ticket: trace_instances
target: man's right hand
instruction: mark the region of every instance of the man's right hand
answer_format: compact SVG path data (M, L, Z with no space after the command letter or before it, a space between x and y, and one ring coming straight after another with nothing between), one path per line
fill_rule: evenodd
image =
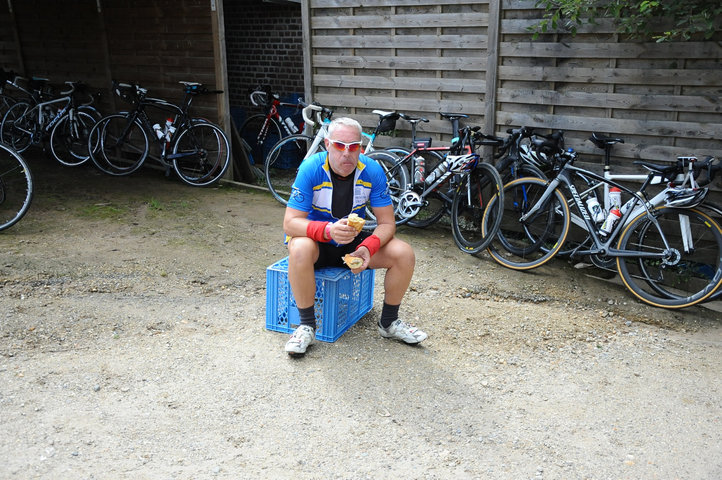
M347 244L351 242L355 239L358 234L357 230L347 224L347 219L339 219L337 222L331 224L330 232L331 234L331 238L337 243L341 245Z

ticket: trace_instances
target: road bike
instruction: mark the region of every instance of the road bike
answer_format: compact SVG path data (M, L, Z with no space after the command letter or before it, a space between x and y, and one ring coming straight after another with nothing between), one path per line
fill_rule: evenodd
M474 253L483 250L492 239L501 221L501 203L494 204L497 209L493 216L496 220L490 223L486 232L482 232L482 219L491 199L495 197L503 197L502 180L495 166L480 161L480 155L474 151L488 141L477 135L479 127L465 126L459 130L459 136L453 140L451 146L431 147L428 139L417 140L413 129L412 134L415 140L415 148L404 157L399 158L390 153L378 151L378 155L387 155L387 176L399 179L398 184L390 191L395 205L396 223L400 225L416 219L417 215L429 213L418 223L428 225L438 220L446 211L450 212L452 232L455 243L463 252ZM426 160L420 154L431 152L443 158L433 169L421 171L419 163L426 167ZM429 198L438 199L442 206L429 208ZM411 166L414 175L408 180L407 165ZM453 113L452 121L462 118Z
M101 171L114 176L128 175L138 170L149 156L160 163L168 174L172 168L183 182L192 186L207 186L215 183L225 174L230 162L230 152L228 139L220 127L204 119L192 118L189 111L193 98L199 95L221 93L217 90L209 90L200 83L181 81L185 95L181 106L162 99L147 97L148 90L140 86L113 82L113 92L132 103L133 107L130 111L108 115L95 124L90 133L88 142L91 159ZM146 111L149 107L165 112L168 116L164 126L152 123ZM158 152L152 147L154 143Z
M0 144L0 230L6 229L17 223L28 211L33 197L33 179L30 169L22 156L7 146Z
M324 140L328 134L328 130L333 114L332 110L317 104L303 104L302 116L306 125L311 128L318 127L314 136L299 134L289 136L281 140L274 145L266 158L264 167L266 181L270 192L281 204L286 205L299 166L302 161L316 153L325 150ZM372 133L361 132L367 142L363 154L383 163L386 159L374 156L377 150L374 146L376 138L381 134L393 131L396 121L399 117L399 113L395 112L378 110L372 112L380 117Z
M502 224L487 251L497 263L516 270L527 270L543 265L556 255L565 244L573 220L583 226L589 238L577 245L571 255L589 257L596 264L605 265L612 259L623 282L632 294L645 303L662 308L683 308L702 302L711 297L722 282L722 227L707 213L698 207L704 200L708 190L671 185L651 199L647 198L646 189L658 178L675 179L680 168L695 169L682 159L674 166L661 166L648 162L637 162L649 170L646 180L637 191L590 171L573 166L577 152L569 151L554 156L555 177L551 180L527 177L514 180L504 185L504 198L499 201L492 199L492 203L503 203ZM602 225L596 222L585 201L588 196L605 184L618 189L630 198L619 206L619 218L615 222L608 217ZM497 210L489 207L482 226L495 220L493 216ZM596 183L588 189L579 189L581 177L584 186L588 178ZM577 215L572 217L571 208Z
M269 85L263 85L249 91L250 102L255 106L263 108L264 113L255 114L248 117L239 128L239 135L247 144L251 162L261 168L272 146L284 137L295 134L304 129L303 123L297 124L292 115L284 116L283 112L284 108L300 109L304 107L301 99L296 103L282 102L278 93L273 92Z
M65 82L69 90L61 92L62 96L48 99L48 95L43 93L43 87L47 80L36 80L33 84L32 97L25 101L18 101L8 109L3 118L0 128L0 136L7 145L21 153L32 145L39 145L48 139L52 156L62 164L68 166L79 166L89 159L87 148L87 139L90 130L97 120L97 111L91 106L93 98L85 84L81 82Z

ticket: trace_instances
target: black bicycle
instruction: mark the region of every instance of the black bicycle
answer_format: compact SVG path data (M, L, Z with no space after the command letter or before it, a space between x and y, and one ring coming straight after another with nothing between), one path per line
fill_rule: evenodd
M16 152L7 146L0 144L0 230L7 229L19 221L26 213L30 206L33 195L33 179L30 169L22 157Z
M138 170L149 156L158 161L168 173L172 167L183 182L192 186L207 186L215 183L225 174L230 162L229 141L221 128L208 120L191 117L189 111L193 98L198 95L222 93L217 90L209 90L197 82L182 82L185 95L183 104L177 105L162 99L147 97L148 90L140 86L113 82L113 91L134 106L130 111L108 115L95 124L89 135L88 146L93 163L103 172L114 176L128 175ZM152 123L146 111L149 106L169 113L164 126ZM158 146L158 156L151 147L153 143Z

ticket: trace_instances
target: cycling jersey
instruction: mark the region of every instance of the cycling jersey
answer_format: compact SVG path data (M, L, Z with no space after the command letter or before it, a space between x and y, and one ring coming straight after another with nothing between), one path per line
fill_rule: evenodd
M392 204L384 171L378 163L370 158L361 154L354 174L352 210L337 219L332 213L333 186L332 181L332 175L327 152L320 152L306 159L302 162L296 177L288 203L289 207L309 213L308 218L312 220L335 222L353 212L364 218L367 204L371 207L384 207Z

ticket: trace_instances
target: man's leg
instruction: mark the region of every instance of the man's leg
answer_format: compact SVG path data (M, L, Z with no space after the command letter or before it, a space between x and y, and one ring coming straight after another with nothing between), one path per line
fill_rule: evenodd
M379 269L381 268L386 269L386 273L384 282L385 294L384 301L389 304L394 305L400 304L410 284L413 274L415 263L415 255L413 250L410 245L403 241L396 238L394 238L381 248L371 259L369 268Z
M313 240L307 237L296 237L291 239L288 245L289 255L288 276L292 291L298 307L303 308L312 307L314 304L315 290L315 280L314 265L318 258L319 254L319 249L317 243Z
M314 343L316 323L314 314L315 282L314 264L318 258L319 252L317 243L312 239L305 237L292 238L288 245L289 253L288 278L294 298L299 311L300 324L286 344L285 349L289 354L304 354L308 346Z
M384 283L385 292L383 309L379 323L379 332L383 337L397 339L409 344L417 344L426 339L428 335L417 328L398 319L398 312L400 304L410 284L415 264L415 255L411 246L397 238L393 238L371 258L370 268L386 268Z

